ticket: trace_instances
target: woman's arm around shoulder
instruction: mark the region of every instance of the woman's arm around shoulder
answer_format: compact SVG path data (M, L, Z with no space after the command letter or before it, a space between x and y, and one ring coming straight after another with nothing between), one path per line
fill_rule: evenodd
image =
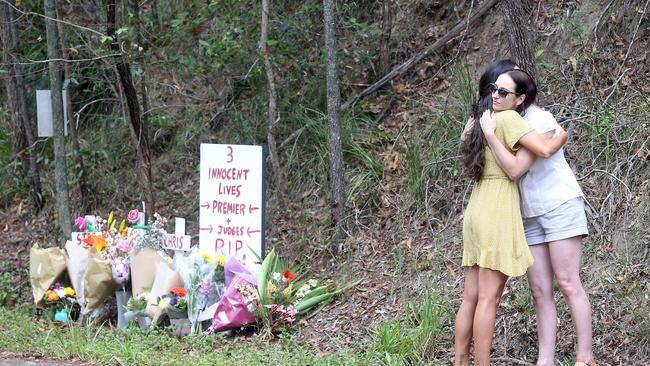
M554 117L548 112L542 111L543 114L540 114L540 118L545 118L549 120L545 123L555 128L542 135L536 132L530 133L523 136L519 141L520 144L533 152L537 156L543 158L547 158L556 153L567 141L568 135L564 129L556 122Z
M510 179L514 181L526 173L535 160L535 156L532 152L525 148L519 148L514 156L506 147L495 135L496 123L496 115L492 112L486 111L480 119L480 123L486 139L499 166ZM515 118L521 118L515 111ZM506 111L500 113L506 113Z

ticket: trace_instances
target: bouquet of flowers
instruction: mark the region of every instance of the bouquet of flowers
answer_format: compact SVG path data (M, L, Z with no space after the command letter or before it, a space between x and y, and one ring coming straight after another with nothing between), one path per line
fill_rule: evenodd
M45 293L43 299L46 306L51 307L57 307L55 308L65 307L74 303L75 301L75 290L71 287L63 287L60 283L56 283L48 289Z
M133 242L140 234L138 230L134 230L127 226L127 221L132 224L138 223L140 213L136 210L130 210L126 220L122 220L119 226L113 212L109 213L107 221L96 215L92 221L85 217L79 217L75 220L75 224L82 230L91 233L81 241L89 247L95 249L97 253L100 253L102 258L110 261L113 277L117 285L124 287L128 283L130 278L129 259L134 250Z
M187 297L187 292L185 288L181 287L172 288L170 292L159 297L156 306L157 306L166 313L167 313L169 317L174 319L187 317L188 306Z
M71 308L76 302L75 290L71 287L64 287L59 283L55 283L44 293L43 299L45 306L54 309L53 320L65 323L69 320L68 319Z
M209 253L199 252L197 247L193 247L191 251L186 255L179 255L174 258L174 267L182 279L187 289L187 296L188 316L191 327L191 332L195 332L197 320L199 313L209 306L217 302L221 296L224 290L223 282L224 278L223 267L226 259L223 255L213 256Z
M237 291L242 295L249 311L262 321L264 328L263 334L267 338L271 338L274 332L288 328L296 322L297 318L305 314L317 305L322 305L351 287L356 286L357 282L338 288L333 285L320 285L316 279L301 279L280 260L273 250L265 257L258 275L257 288L251 284L241 284L236 286Z
M133 240L133 251L138 252L144 248L147 247L151 248L159 252L164 252L164 244L167 233L165 229L168 220L157 213L154 213L154 218L153 223L150 219L150 225L142 227L136 227L144 230L139 232L139 235L136 235Z

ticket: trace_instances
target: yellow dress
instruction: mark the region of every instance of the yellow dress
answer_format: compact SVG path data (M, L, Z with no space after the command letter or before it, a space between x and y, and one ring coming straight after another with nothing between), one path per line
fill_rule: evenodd
M498 165L490 148L486 142L485 161L485 166L482 179L475 183L464 215L463 226L463 266L477 266L499 271L508 276L519 276L524 274L529 266L533 264L533 258L526 242L520 209L520 201L517 181L511 181ZM518 142L521 137L533 129L525 123L520 115L514 111L504 111L496 114L497 126L495 132L496 137L512 152L516 151L519 147Z

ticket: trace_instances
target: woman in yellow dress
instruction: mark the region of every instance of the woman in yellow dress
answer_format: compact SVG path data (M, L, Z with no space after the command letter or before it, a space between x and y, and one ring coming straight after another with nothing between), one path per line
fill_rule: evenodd
M507 277L522 276L533 262L533 258L527 245L522 222L517 182L510 179L497 164L478 122L485 111L495 110L497 126L494 134L511 153L522 147L527 148L536 155L549 156L560 148L566 141L566 133L562 130L557 139L545 139L524 122L520 114L535 101L537 90L535 83L528 74L520 70L513 70L501 75L505 70L498 62L489 66L479 80L479 101L473 106L471 116L461 136L464 159L463 164L468 174L475 182L464 216L463 227L463 258L462 265L466 268L463 300L456 317L455 328L455 366L469 365L470 344L473 337L475 365L489 365L492 340L497 309Z

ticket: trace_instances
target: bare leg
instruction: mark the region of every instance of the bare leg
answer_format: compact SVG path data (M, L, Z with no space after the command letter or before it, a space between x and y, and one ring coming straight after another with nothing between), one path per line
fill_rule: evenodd
M578 236L549 243L550 256L554 273L560 288L569 307L577 337L577 349L576 360L582 362L587 363L593 358L592 349L592 316L591 307L585 291L582 285L579 273L580 269L582 242L582 238Z
M538 353L537 366L550 366L554 365L556 335L557 331L557 315L552 282L553 278L553 271L548 244L544 243L530 246L529 247L534 258L534 262L527 272L528 279L535 306L538 341Z
M475 366L486 366L490 365L490 355L496 316L496 312L505 283L508 277L502 273L497 271L485 268L479 268L479 277L478 300L474 316L473 330L475 350Z
M477 266L473 266L466 269L464 285L463 299L455 320L455 353L454 362L455 366L469 366L470 347L472 336L473 320L478 298L478 276L479 270Z

